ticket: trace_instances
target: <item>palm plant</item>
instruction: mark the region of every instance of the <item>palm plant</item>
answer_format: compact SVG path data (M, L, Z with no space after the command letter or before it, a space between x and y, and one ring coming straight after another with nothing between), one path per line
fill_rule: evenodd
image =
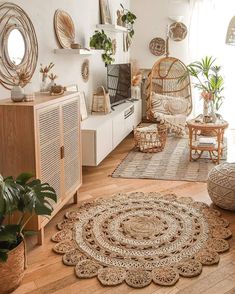
M224 97L222 93L224 89L224 80L220 73L221 67L216 65L215 64L216 59L211 56L210 57L206 56L206 57L201 59L200 61L196 61L192 63L187 66L188 73L193 77L195 81L193 83L194 87L202 91L203 92L211 93L213 97L212 102L214 107L216 111L218 111L223 103Z
M0 261L6 261L8 256L8 252L18 246L19 243L23 240L25 235L31 232L24 230L27 224L34 214L47 216L52 214L53 208L50 199L56 202L57 199L55 191L48 183L41 183L41 181L37 179L33 179L31 174L24 173L15 178L11 177L3 178L0 174ZM7 221L12 218L13 212L16 219L14 223ZM16 215L15 212L19 212Z

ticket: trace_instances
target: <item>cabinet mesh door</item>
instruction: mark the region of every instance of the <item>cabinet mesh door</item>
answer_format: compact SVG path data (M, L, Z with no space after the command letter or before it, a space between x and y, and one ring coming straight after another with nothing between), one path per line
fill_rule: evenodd
M49 183L55 190L57 195L57 203L60 202L61 194L61 185L60 187L61 179L61 163L60 148L61 144L60 140L61 136L60 127L60 108L58 105L52 107L41 110L40 109L38 114L39 132L39 147L41 170L41 181Z
M80 120L79 107L79 103L78 99L66 103L62 106L63 124L63 129L64 151L64 162L65 184L65 192L68 192L72 187L80 182L80 158L79 154L80 152L79 147L80 141L79 143L80 137L79 128Z

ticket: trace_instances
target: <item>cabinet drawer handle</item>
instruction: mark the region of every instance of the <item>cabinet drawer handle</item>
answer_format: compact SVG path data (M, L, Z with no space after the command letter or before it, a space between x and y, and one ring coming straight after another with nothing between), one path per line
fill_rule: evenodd
M60 150L61 158L62 160L65 156L65 151L64 146L61 146Z

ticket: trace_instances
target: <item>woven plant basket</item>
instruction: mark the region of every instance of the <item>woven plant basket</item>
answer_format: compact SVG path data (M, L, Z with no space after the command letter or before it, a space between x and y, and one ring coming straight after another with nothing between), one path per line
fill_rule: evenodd
M157 124L155 129L151 128L149 130L147 129L143 131L140 130L141 126L138 126L140 127L134 129L134 134L135 146L140 150L138 151L149 153L155 153L160 152L164 149L166 141L167 135L167 129L166 125L162 124Z
M5 294L10 293L16 289L20 284L22 280L24 275L25 263L25 248L23 240L18 246L9 252L7 262L0 262L0 275L1 279L0 286L0 294Z
M110 99L109 94L103 86L102 86L98 88L96 93L93 94L92 109L92 113L109 114L111 111Z

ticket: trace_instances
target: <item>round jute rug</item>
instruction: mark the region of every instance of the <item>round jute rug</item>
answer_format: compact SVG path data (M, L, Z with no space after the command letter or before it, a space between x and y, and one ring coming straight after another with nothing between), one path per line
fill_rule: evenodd
M62 259L64 264L75 267L75 273L78 278L88 278L97 277L103 285L114 286L126 282L130 287L140 288L148 285L153 282L159 285L170 286L175 284L180 276L187 277L193 277L199 275L202 270L202 265L212 265L219 262L219 254L229 250L229 243L225 240L233 235L228 228L228 221L220 217L220 211L209 208L207 204L200 202L195 202L189 197L178 198L173 194L164 195L157 193L148 193L136 192L129 194L117 194L108 199L100 199L96 201L84 204L76 210L67 212L64 220L57 225L59 231L51 239L57 243L53 248L55 252L63 255Z

